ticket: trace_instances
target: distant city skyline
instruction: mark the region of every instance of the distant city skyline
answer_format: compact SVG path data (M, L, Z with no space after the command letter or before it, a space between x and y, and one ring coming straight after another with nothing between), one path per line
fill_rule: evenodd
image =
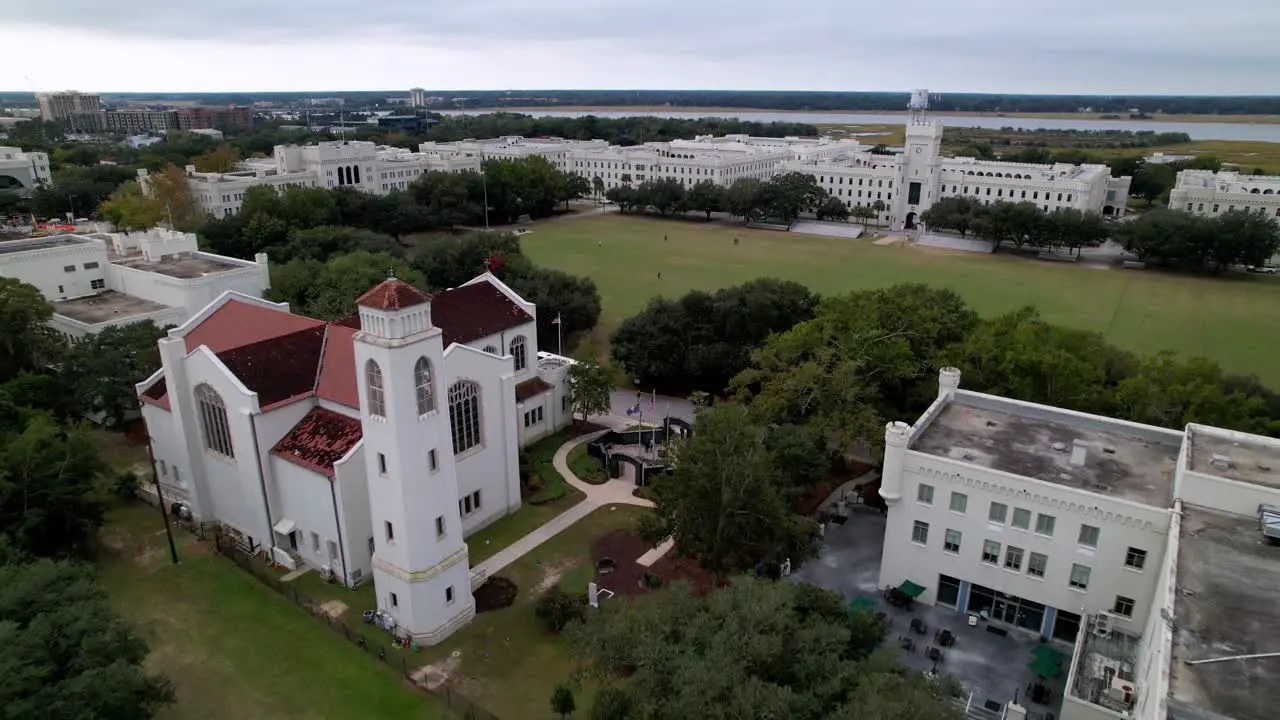
M6 48L6 62L0 66L0 90L17 91L188 92L369 90L443 87L474 89L574 88L900 91L919 86L953 93L1280 95L1280 48L1272 40L1280 21L1280 4L1272 0L1221 0L1210 6L1191 0L1081 0L1064 4L1027 3L1016 0L919 0L911 5L808 0L783 5L715 0L610 0L607 6L591 0L550 0L535 6L513 0L471 0L466 3L419 3L408 0L376 0L355 6L336 0L211 0L191 5L164 0L100 3L81 0L12 0L0 4L0 47Z

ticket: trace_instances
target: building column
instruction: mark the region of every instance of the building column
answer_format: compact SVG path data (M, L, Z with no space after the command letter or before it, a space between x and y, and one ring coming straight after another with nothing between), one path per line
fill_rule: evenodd
M960 584L957 602L956 611L961 614L966 614L967 602L970 589L970 582L961 580Z

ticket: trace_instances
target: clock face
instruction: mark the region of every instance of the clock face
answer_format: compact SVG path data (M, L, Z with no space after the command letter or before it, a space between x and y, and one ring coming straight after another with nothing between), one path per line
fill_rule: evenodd
M922 152L922 148L918 146L914 149L914 150L916 154L920 154Z

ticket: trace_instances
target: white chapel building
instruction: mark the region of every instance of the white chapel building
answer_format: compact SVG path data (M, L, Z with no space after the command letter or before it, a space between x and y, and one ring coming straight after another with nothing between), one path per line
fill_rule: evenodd
M487 272L464 285L431 296L393 277L358 298L356 318L332 324L290 313L288 306L228 291L159 342L163 368L137 386L166 503L182 502L198 520L216 522L249 552L264 553L287 567L312 566L351 586L373 579L379 605L420 642L437 643L474 616L472 590L484 579L471 571L465 537L521 506L518 449L571 422L566 376L570 360L536 352L536 308Z

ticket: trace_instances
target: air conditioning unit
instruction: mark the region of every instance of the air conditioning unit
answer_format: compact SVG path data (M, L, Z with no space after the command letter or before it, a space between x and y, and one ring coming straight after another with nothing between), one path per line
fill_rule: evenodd
M1123 704L1127 706L1132 705L1134 698L1135 688L1134 684L1130 681L1117 678L1112 683L1108 690L1108 696L1112 701Z
M1106 613L1098 613L1094 618L1094 635L1100 637L1109 637L1111 633L1111 616Z
M332 568L328 565L325 565L320 568L320 574L323 579L328 580L332 580L334 576Z

